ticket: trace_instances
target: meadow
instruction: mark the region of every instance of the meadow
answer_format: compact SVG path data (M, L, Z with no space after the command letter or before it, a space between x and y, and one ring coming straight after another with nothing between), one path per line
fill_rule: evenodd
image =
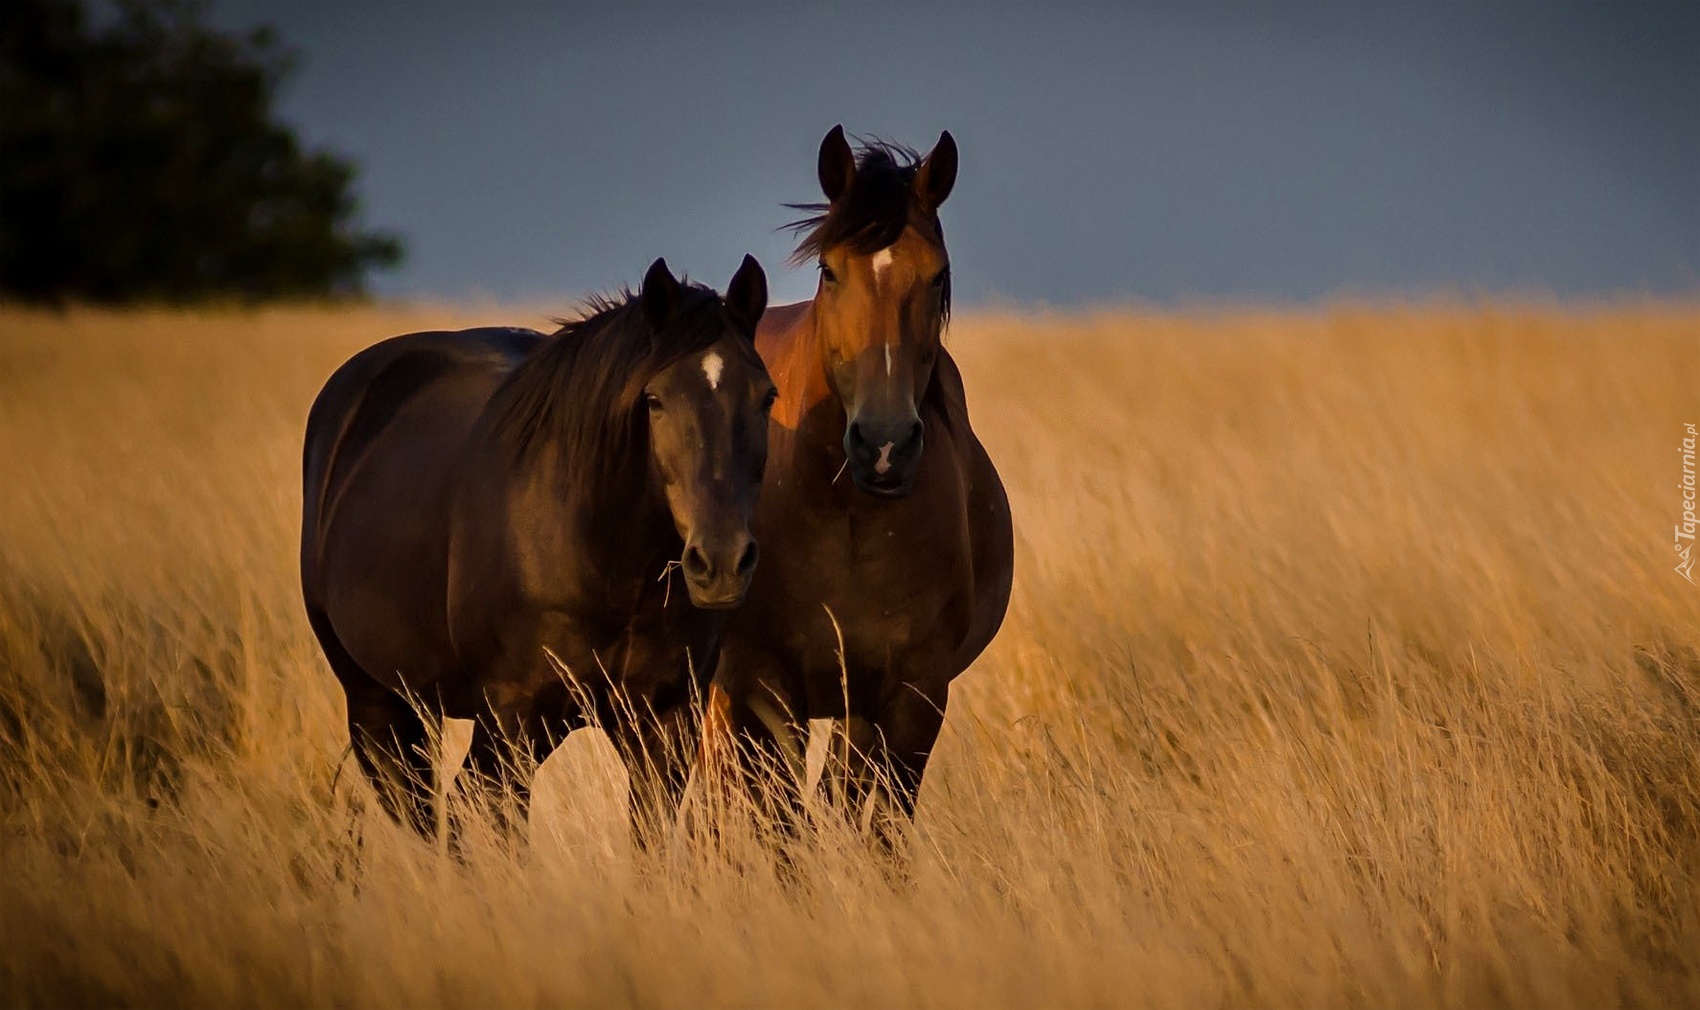
M595 732L579 733L542 769L527 859L474 832L464 864L387 822L346 756L340 695L305 623L295 574L301 427L317 386L351 351L397 331L487 323L543 326L549 310L425 306L116 313L0 310L0 1005L145 1006L1566 1007L1700 1005L1700 589L1674 571L1683 424L1700 421L1700 304L1630 299L1592 304L1473 300L1254 308L959 314L948 340L964 371L974 421L1010 488L1018 545L1015 597L1001 636L958 684L909 843L910 873L893 876L854 831L824 816L796 842L784 875L754 836L635 853L626 836L623 770Z

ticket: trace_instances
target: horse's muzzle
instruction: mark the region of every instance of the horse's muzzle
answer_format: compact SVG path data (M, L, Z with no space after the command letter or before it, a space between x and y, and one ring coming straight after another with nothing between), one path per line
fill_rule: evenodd
M694 539L686 545L681 563L692 604L702 609L726 609L741 605L748 590L759 556L759 546L747 532L708 543Z
M880 424L858 420L848 423L844 439L844 448L854 484L863 492L880 498L901 498L910 492L924 444L923 424L917 417L895 424Z

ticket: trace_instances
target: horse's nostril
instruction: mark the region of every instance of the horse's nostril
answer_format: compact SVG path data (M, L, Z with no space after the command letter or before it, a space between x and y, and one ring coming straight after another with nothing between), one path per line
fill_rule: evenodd
M850 444L859 446L864 444L860 422L853 421L849 424L847 433Z
M914 445L922 438L923 432L923 426L921 420L916 420L912 426L908 437L904 444L906 447Z
M736 570L739 575L747 575L755 568L759 555L759 548L756 542L752 540L746 547L739 558Z
M687 576L694 579L700 579L705 577L709 574L710 566L706 553L699 547L693 544L686 547L681 562Z

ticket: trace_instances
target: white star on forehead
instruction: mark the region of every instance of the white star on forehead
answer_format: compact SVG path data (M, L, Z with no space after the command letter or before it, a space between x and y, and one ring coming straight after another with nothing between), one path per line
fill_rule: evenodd
M709 383L712 390L717 390L719 381L724 367L724 362L721 356L716 352L710 350L701 360L702 370Z
M871 264L876 276L881 276L891 265L894 259L891 246L878 251L872 258Z

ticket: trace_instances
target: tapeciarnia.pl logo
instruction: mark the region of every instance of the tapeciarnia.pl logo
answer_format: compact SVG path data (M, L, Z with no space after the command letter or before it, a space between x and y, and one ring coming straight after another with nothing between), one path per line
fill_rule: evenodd
M1685 426L1685 436L1681 442L1682 476L1679 489L1682 496L1682 521L1674 527L1674 544L1678 559L1675 571L1694 584L1693 568L1695 560L1693 553L1696 536L1696 425L1688 422Z

